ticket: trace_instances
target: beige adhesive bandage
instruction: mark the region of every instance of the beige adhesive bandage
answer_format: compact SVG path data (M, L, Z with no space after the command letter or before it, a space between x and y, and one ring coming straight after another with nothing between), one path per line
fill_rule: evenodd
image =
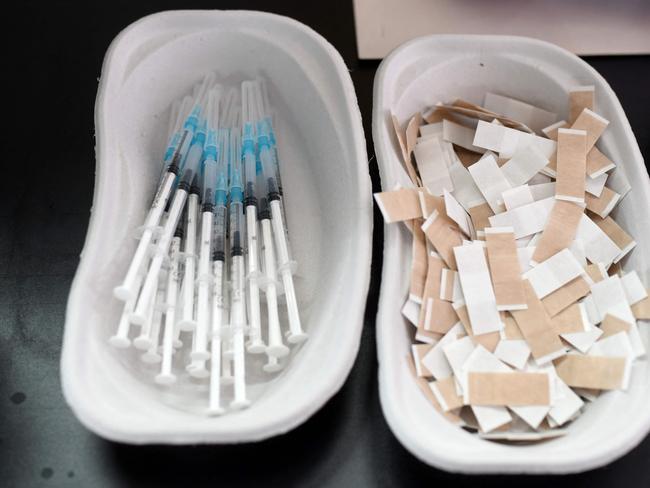
M584 277L578 276L542 299L543 304L550 317L553 317L569 306L588 294L590 291L590 285Z
M412 226L412 233L413 237L412 248L411 276L410 283L409 298L415 302L421 304L424 290L427 273L427 253L425 236L421 228L421 224L419 220L414 220Z
M527 307L520 267L517 256L517 247L512 228L486 228L485 233L489 268L495 295L497 307L499 311L523 309Z
M600 340L604 339L620 332L629 332L631 328L629 323L614 316L607 313L600 326L600 327L604 334L600 338Z
M607 172L616 167L617 166L595 146L587 152L586 172L590 177L594 178Z
M631 251L636 245L635 240L624 230L618 224L615 220L609 216L603 219L597 217L592 220L614 243L621 251L619 255L614 260L614 262L618 262L623 257Z
M528 344L532 354L539 365L552 360L564 354L565 349L552 324L550 319L537 295L528 281L524 281L524 287L526 294L528 308L524 310L510 311Z
M469 401L470 405L494 406L550 405L550 393L549 374L543 373L509 372L505 373L493 372L469 372L468 377Z
M482 202L469 208L468 212L475 230L478 231L483 231L485 227L489 227L490 225L489 217L493 216L494 213L487 202Z
M575 202L584 202L586 166L586 148L587 134L584 130L568 129L559 129L558 133L557 152L557 167L556 198L562 200L567 200Z
M446 220L440 217L440 214L435 210L427 219L422 226L422 229L429 240L449 268L456 270L456 260L453 252L453 248L462 244L463 238L463 234L455 227L450 226Z
M594 109L595 92L593 84L588 86L581 86L574 88L569 91L569 123L573 124L585 108L593 111Z
M584 208L578 203L560 200L556 200L549 216L541 237L537 243L532 259L535 263L539 263L549 258L563 249L569 247L575 238L579 222L584 212Z
M588 153L595 144L609 124L609 121L586 107L580 114L572 125L570 129L586 131L586 150Z
M575 354L570 354L553 361L558 375L568 386L573 387L590 388L602 390L607 390L618 389L622 387L626 364L626 358L620 357L588 356Z
M603 219L609 216L610 213L614 208L620 199L620 195L607 187L604 187L602 192L599 198L586 192L585 196L586 208Z
M386 223L392 223L421 218L422 214L418 193L416 189L399 189L375 194L375 199Z

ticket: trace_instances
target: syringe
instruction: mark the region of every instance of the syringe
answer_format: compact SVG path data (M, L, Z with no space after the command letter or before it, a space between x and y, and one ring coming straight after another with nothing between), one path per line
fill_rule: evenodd
M271 212L268 198L264 164L261 159L262 155L261 150L258 155L256 170L256 189L258 197L259 217L262 229L262 269L265 277L264 284L267 306L268 330L268 345L265 350L269 357L277 358L287 356L291 350L283 344L279 318L278 314L276 261L272 233ZM263 111L260 84L254 83L253 97L259 128L257 135L258 148L268 151L265 147L266 132L263 123ZM271 366L267 365L266 370L273 370L280 365L276 363ZM266 170L273 171L273 167Z
M168 217L159 240L141 292L136 305L134 313L131 318L132 323L139 324L143 323L146 311L150 302L153 298L158 277L164 259L168 252L170 243L181 213L185 204L190 186L195 177L202 158L205 139L206 123L204 119L195 132L193 140L187 155L181 177L170 208Z
M228 170L227 139L229 135L229 130L219 130L219 148L220 148L216 188L214 199L214 212L212 246L212 265L213 281L211 335L211 367L209 405L208 412L212 415L220 415L224 410L221 406L220 388L221 384L222 342L222 332L225 318L224 301L224 279L226 248L226 236L228 189Z
M160 221L163 212L172 192L174 183L184 160L187 155L197 127L200 110L199 102L200 98L196 98L197 102L192 111L187 117L179 136L172 135L165 156L164 163L166 170L163 176L144 224L144 230L139 242L123 283L114 289L114 296L121 300L125 301L138 296L139 289L136 285L136 277L140 273L147 256L154 232ZM212 81L214 75L207 75L204 80L198 93L206 89Z
M161 368L160 372L155 378L156 383L166 385L174 383L176 378L172 371L172 359L176 326L175 312L178 292L179 274L179 259L181 243L184 231L182 219L178 225L170 247L170 263L167 280L166 301Z
M244 201L245 207L247 238L247 263L248 305L250 326L249 333L249 342L247 348L250 353L262 353L267 349L261 339L261 325L259 295L259 285L258 280L262 277L258 266L258 244L257 201L255 185L256 181L255 131L255 111L256 107L252 82L246 81L241 84L242 94L242 147L245 182Z
M190 192L187 203L186 210L186 227L185 238L182 257L184 261L183 276L183 284L181 292L181 316L177 325L181 331L191 331L195 329L196 323L194 316L195 281L196 271L196 237L197 221L199 213L199 188L195 177L190 187Z
M234 397L230 407L238 409L247 407L250 403L246 396L245 367L244 334L246 323L244 288L244 266L243 213L243 196L241 178L241 167L240 134L234 128L231 132L230 143L231 155L230 161L231 169L229 204L229 224L231 263L231 302L230 317L233 346L234 390Z
M287 306L289 325L289 331L286 339L291 343L301 343L309 337L302 329L292 274L295 264L291 259L289 254L288 235L285 230L285 226L280 193L278 189L276 174L273 164L273 159L268 132L267 125L264 121L267 117L263 117L258 126L258 134L257 143L265 179L267 183L268 197L271 212L273 232L279 261L279 271L282 279ZM262 96L261 91L261 85L257 84L258 93Z
M203 172L203 192L201 212L201 235L199 243L199 261L197 285L197 310L195 347L191 354L191 359L200 361L210 359L210 354L207 348L208 327L209 315L209 289L212 278L210 267L211 259L211 252L213 213L215 206L215 190L217 182L217 164L218 152L216 131L218 124L220 89L209 91L206 114L208 125L208 137L204 151Z

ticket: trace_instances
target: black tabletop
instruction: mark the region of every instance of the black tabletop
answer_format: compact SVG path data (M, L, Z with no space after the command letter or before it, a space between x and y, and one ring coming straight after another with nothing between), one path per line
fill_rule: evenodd
M230 8L268 10L296 18L322 34L339 50L349 68L357 93L368 144L369 166L374 191L380 190L370 131L373 79L378 62L358 62L351 2L261 1L174 2L114 1L78 6L52 1L41 5L25 2L4 14L3 31L11 35L4 47L3 79L12 87L4 92L5 117L0 185L0 487L205 486L436 486L440 482L457 486L498 485L506 481L500 476L475 477L452 475L422 464L405 450L390 431L382 415L378 395L375 332L374 324L380 283L383 222L375 212L372 276L359 355L345 385L315 416L289 433L257 444L187 447L151 446L139 447L104 441L81 426L63 400L59 376L59 361L67 295L84 241L92 198L94 174L93 107L103 56L114 35L132 22L155 11L185 8ZM650 78L650 57L590 57L585 59L609 81L622 103L646 160L650 160L650 98L646 83ZM623 458L600 470L562 477L515 477L527 486L545 486L552 483L580 486L650 486L650 438Z

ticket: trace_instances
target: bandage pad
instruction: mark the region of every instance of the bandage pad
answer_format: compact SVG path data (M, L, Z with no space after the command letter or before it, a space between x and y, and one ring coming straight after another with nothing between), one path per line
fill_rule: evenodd
M475 230L477 231L481 231L490 226L489 217L494 215L494 213L487 202L485 202L474 206L470 207L468 212Z
M550 405L550 395L549 374L542 373L510 372L506 373L492 372L469 372L468 377L469 401L470 405L493 406L507 406Z
M486 228L485 233L489 268L496 299L497 309L501 311L522 309L526 307L526 299L521 276L521 270L517 256L517 248L512 228Z
M454 226L450 226L446 219L441 218L438 212L434 211L427 219L421 227L427 237L438 253L442 258L447 266L452 269L457 269L455 255L454 257L453 248L462 244L463 234Z
M595 144L609 124L609 121L586 107L580 114L572 125L570 129L578 130L582 130L586 132L586 151L589 152Z
M566 129L560 129L558 132L556 198L562 200L567 200L575 202L583 202L585 191L586 159L586 152L587 134L584 130Z
M588 294L590 291L590 285L582 276L578 276L542 299L544 307L550 317L554 317L569 306Z
M574 240L579 222L584 211L583 207L577 203L568 201L557 200L554 204L541 237L536 246L532 259L535 263L540 263L565 248L569 247Z
M397 190L383 192L375 194L375 199L386 223L391 223L414 219L423 217L417 190L413 189L399 189Z
M564 354L564 347L551 323L551 321L536 293L528 281L524 279L524 286L528 308L525 310L510 311L529 346L533 357L539 362L545 362Z
M621 388L624 376L626 364L626 358L622 357L589 356L585 355L571 354L555 360L554 364L557 374L568 386L572 387L591 388L601 390L609 390Z
M582 86L569 90L569 123L573 124L578 117L583 111L586 108L593 111L594 107L595 94L594 85Z
M603 219L607 217L614 208L620 199L620 195L607 187L604 187L602 192L599 198L586 192L585 196L586 208Z

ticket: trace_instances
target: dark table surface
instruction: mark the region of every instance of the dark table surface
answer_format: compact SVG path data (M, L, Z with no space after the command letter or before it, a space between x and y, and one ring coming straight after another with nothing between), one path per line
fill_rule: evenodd
M277 486L435 486L440 482L462 486L503 484L502 476L476 477L451 475L422 464L405 450L390 431L382 415L378 395L374 322L380 281L383 224L376 214L372 271L361 349L345 386L317 414L292 432L258 444L231 446L174 447L162 446L137 447L104 441L81 426L65 403L60 389L59 364L66 300L85 236L93 190L94 169L93 106L103 55L117 32L139 18L155 11L184 8L232 8L269 10L299 19L323 35L342 53L356 87L368 143L369 167L375 192L380 187L370 128L373 77L378 63L357 61L351 1L309 3L303 0L275 2L249 1L196 2L104 1L100 7L71 5L53 1L40 5L27 2L14 6L14 15L6 13L3 31L14 34L15 42L6 44L3 77L15 86L5 93L6 123L0 196L0 487L66 486L259 486L272 483ZM591 57L586 60L605 76L621 100L646 160L650 160L650 99L646 81L650 78L650 57ZM516 477L527 486L558 484L574 486L650 486L650 438L643 442L623 458L597 471L562 477Z

